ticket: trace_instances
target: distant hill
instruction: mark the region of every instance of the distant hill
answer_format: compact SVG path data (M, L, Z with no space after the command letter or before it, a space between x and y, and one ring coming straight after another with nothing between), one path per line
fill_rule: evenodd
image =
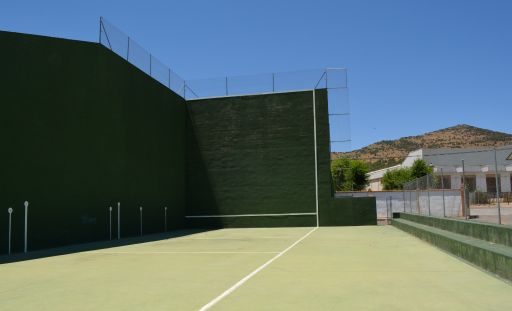
M462 148L481 147L500 146L512 144L512 134L488 130L463 124L419 135L406 137L394 140L386 140L375 143L354 151L342 153L338 152L332 154L332 158L345 157L360 159L366 162L369 166L371 171L395 165L401 163L405 158L409 152L422 148Z

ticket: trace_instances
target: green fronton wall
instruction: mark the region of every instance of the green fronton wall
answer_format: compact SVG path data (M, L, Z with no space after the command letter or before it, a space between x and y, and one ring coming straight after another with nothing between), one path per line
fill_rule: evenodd
M121 237L140 235L140 206L142 206L142 230L144 234L164 231L164 209L166 205L168 230L190 226L240 227L269 226L316 226L316 215L244 218L185 219L187 215L311 213L316 212L315 199L313 116L313 91L207 99L188 102L101 45L94 43L5 32L0 32L0 69L0 144L0 254L7 252L8 219L7 208L13 207L12 252L23 250L24 201L30 201L28 217L28 250L109 239L109 206L112 206L112 237L117 238L117 201L121 204ZM316 98L320 225L352 225L375 224L375 202L370 199L333 199L329 171L329 135L326 90L317 90Z
M266 214L301 213L315 213L315 157L313 105L313 91L296 92L195 100L187 102L189 117L188 127L187 188L187 216ZM329 132L326 90L316 90L316 103L319 206L320 225L364 225L377 223L374 198L357 199L353 198L333 199L330 172ZM263 226L316 226L316 216L298 215L299 216L187 218L190 226L254 227Z
M13 207L13 251L21 251L23 246L23 201L30 201L28 219L29 233L28 240L29 250L109 238L109 205L113 206L113 235L117 233L116 202L121 202L121 236L139 235L139 206L143 205L143 233L164 231L164 206L168 206L168 229L183 227L185 200L185 133L186 105L183 99L102 46L92 43L4 32L0 32L0 69L0 144L0 254L7 252L7 207Z

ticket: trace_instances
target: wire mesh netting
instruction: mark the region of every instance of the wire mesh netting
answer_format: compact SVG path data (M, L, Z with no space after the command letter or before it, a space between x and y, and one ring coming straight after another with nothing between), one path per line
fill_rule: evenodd
M233 76L203 79L195 79L185 80L122 31L104 18L100 18L100 43L142 71L187 100L229 96L251 95L319 89L327 89L330 137L330 147L332 152L341 152L350 150L350 112L347 83L347 71L343 68L331 68L248 75Z

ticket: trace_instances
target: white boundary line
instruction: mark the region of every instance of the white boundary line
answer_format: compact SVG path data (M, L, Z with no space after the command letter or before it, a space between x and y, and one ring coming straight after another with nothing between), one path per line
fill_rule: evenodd
M316 215L316 213L284 213L282 214L252 214L222 215L193 215L185 216L185 218L218 218L239 217L253 217L257 216L261 217L265 217L272 216L270 217L281 216L297 216L312 215Z
M93 251L86 253L99 254L277 254L280 252L260 251L123 251L118 252L114 251Z
M209 309L220 301L227 296L233 292L258 273L287 252L295 246L306 238L316 230L319 228L315 227L291 245L282 251L252 272L243 278L235 284L215 298L198 310L201 311L205 311Z

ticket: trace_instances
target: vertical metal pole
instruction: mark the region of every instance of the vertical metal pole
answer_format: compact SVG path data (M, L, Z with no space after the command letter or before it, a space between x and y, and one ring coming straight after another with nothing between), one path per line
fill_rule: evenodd
M417 203L416 205L418 214L421 214L421 211L419 201L419 180L417 177L416 182L416 203Z
M329 70L325 69L325 75L326 79L325 77L326 85L326 89L328 89L328 71Z
M444 169L440 168L441 174L441 183L442 191L443 209L443 217L446 217L446 212L445 199L445 195L444 178L443 170Z
M225 88L226 96L228 96L228 77L226 77L225 80Z
M391 196L389 197L390 201L390 216L389 218L391 219L393 214L392 199L394 198Z
M430 193L429 189L430 191L429 178L429 174L427 174L427 193L428 209L428 215L431 216L431 212L430 199Z
M406 202L405 193L405 189L403 189L403 202L404 214L406 211Z
M140 234L142 237L142 212L143 208L144 207L140 206Z
M494 150L494 160L495 168L496 192L496 196L498 212L498 224L501 224L501 215L500 198L499 180L499 175L497 163L497 152L495 147Z
M168 88L171 89L170 80L171 82L171 71L169 67L168 70Z
M28 247L28 209L29 203L30 202L26 201L24 203L25 210L24 227L24 253L27 253Z
M152 56L150 53L149 58L150 62L149 75L152 76Z
M101 41L102 35L101 37L102 27L102 18L100 15L99 30L99 41L98 41L101 45Z
M11 218L13 210L10 206L8 209L9 218L8 233L8 255L12 254L11 253L11 241L12 223Z
M164 227L166 233L167 231L167 206L165 206L164 209Z
M314 88L313 90L313 124L314 146L314 158L315 186L315 193L316 215L316 224L318 228L319 226L319 214L318 193L318 181L317 154L317 150L316 119L316 94Z
M274 94L275 90L275 73L272 73L272 91Z
M109 206L109 240L112 240L112 206Z
M466 186L465 171L465 164L463 159L461 160L462 164L462 169L463 187L463 188L464 207L463 207L465 219L468 219L469 217L468 213L471 212L468 210L469 204L468 199L469 199L467 195L466 194L467 184Z
M410 211L412 214L412 191L409 191L410 196L409 194L410 199L409 202Z
M129 57L130 43L130 37L128 37L127 44L127 61L129 61Z
M117 205L117 223L118 221L117 228L117 238L119 241L120 237L120 215L121 217L120 210L120 202L118 202Z

